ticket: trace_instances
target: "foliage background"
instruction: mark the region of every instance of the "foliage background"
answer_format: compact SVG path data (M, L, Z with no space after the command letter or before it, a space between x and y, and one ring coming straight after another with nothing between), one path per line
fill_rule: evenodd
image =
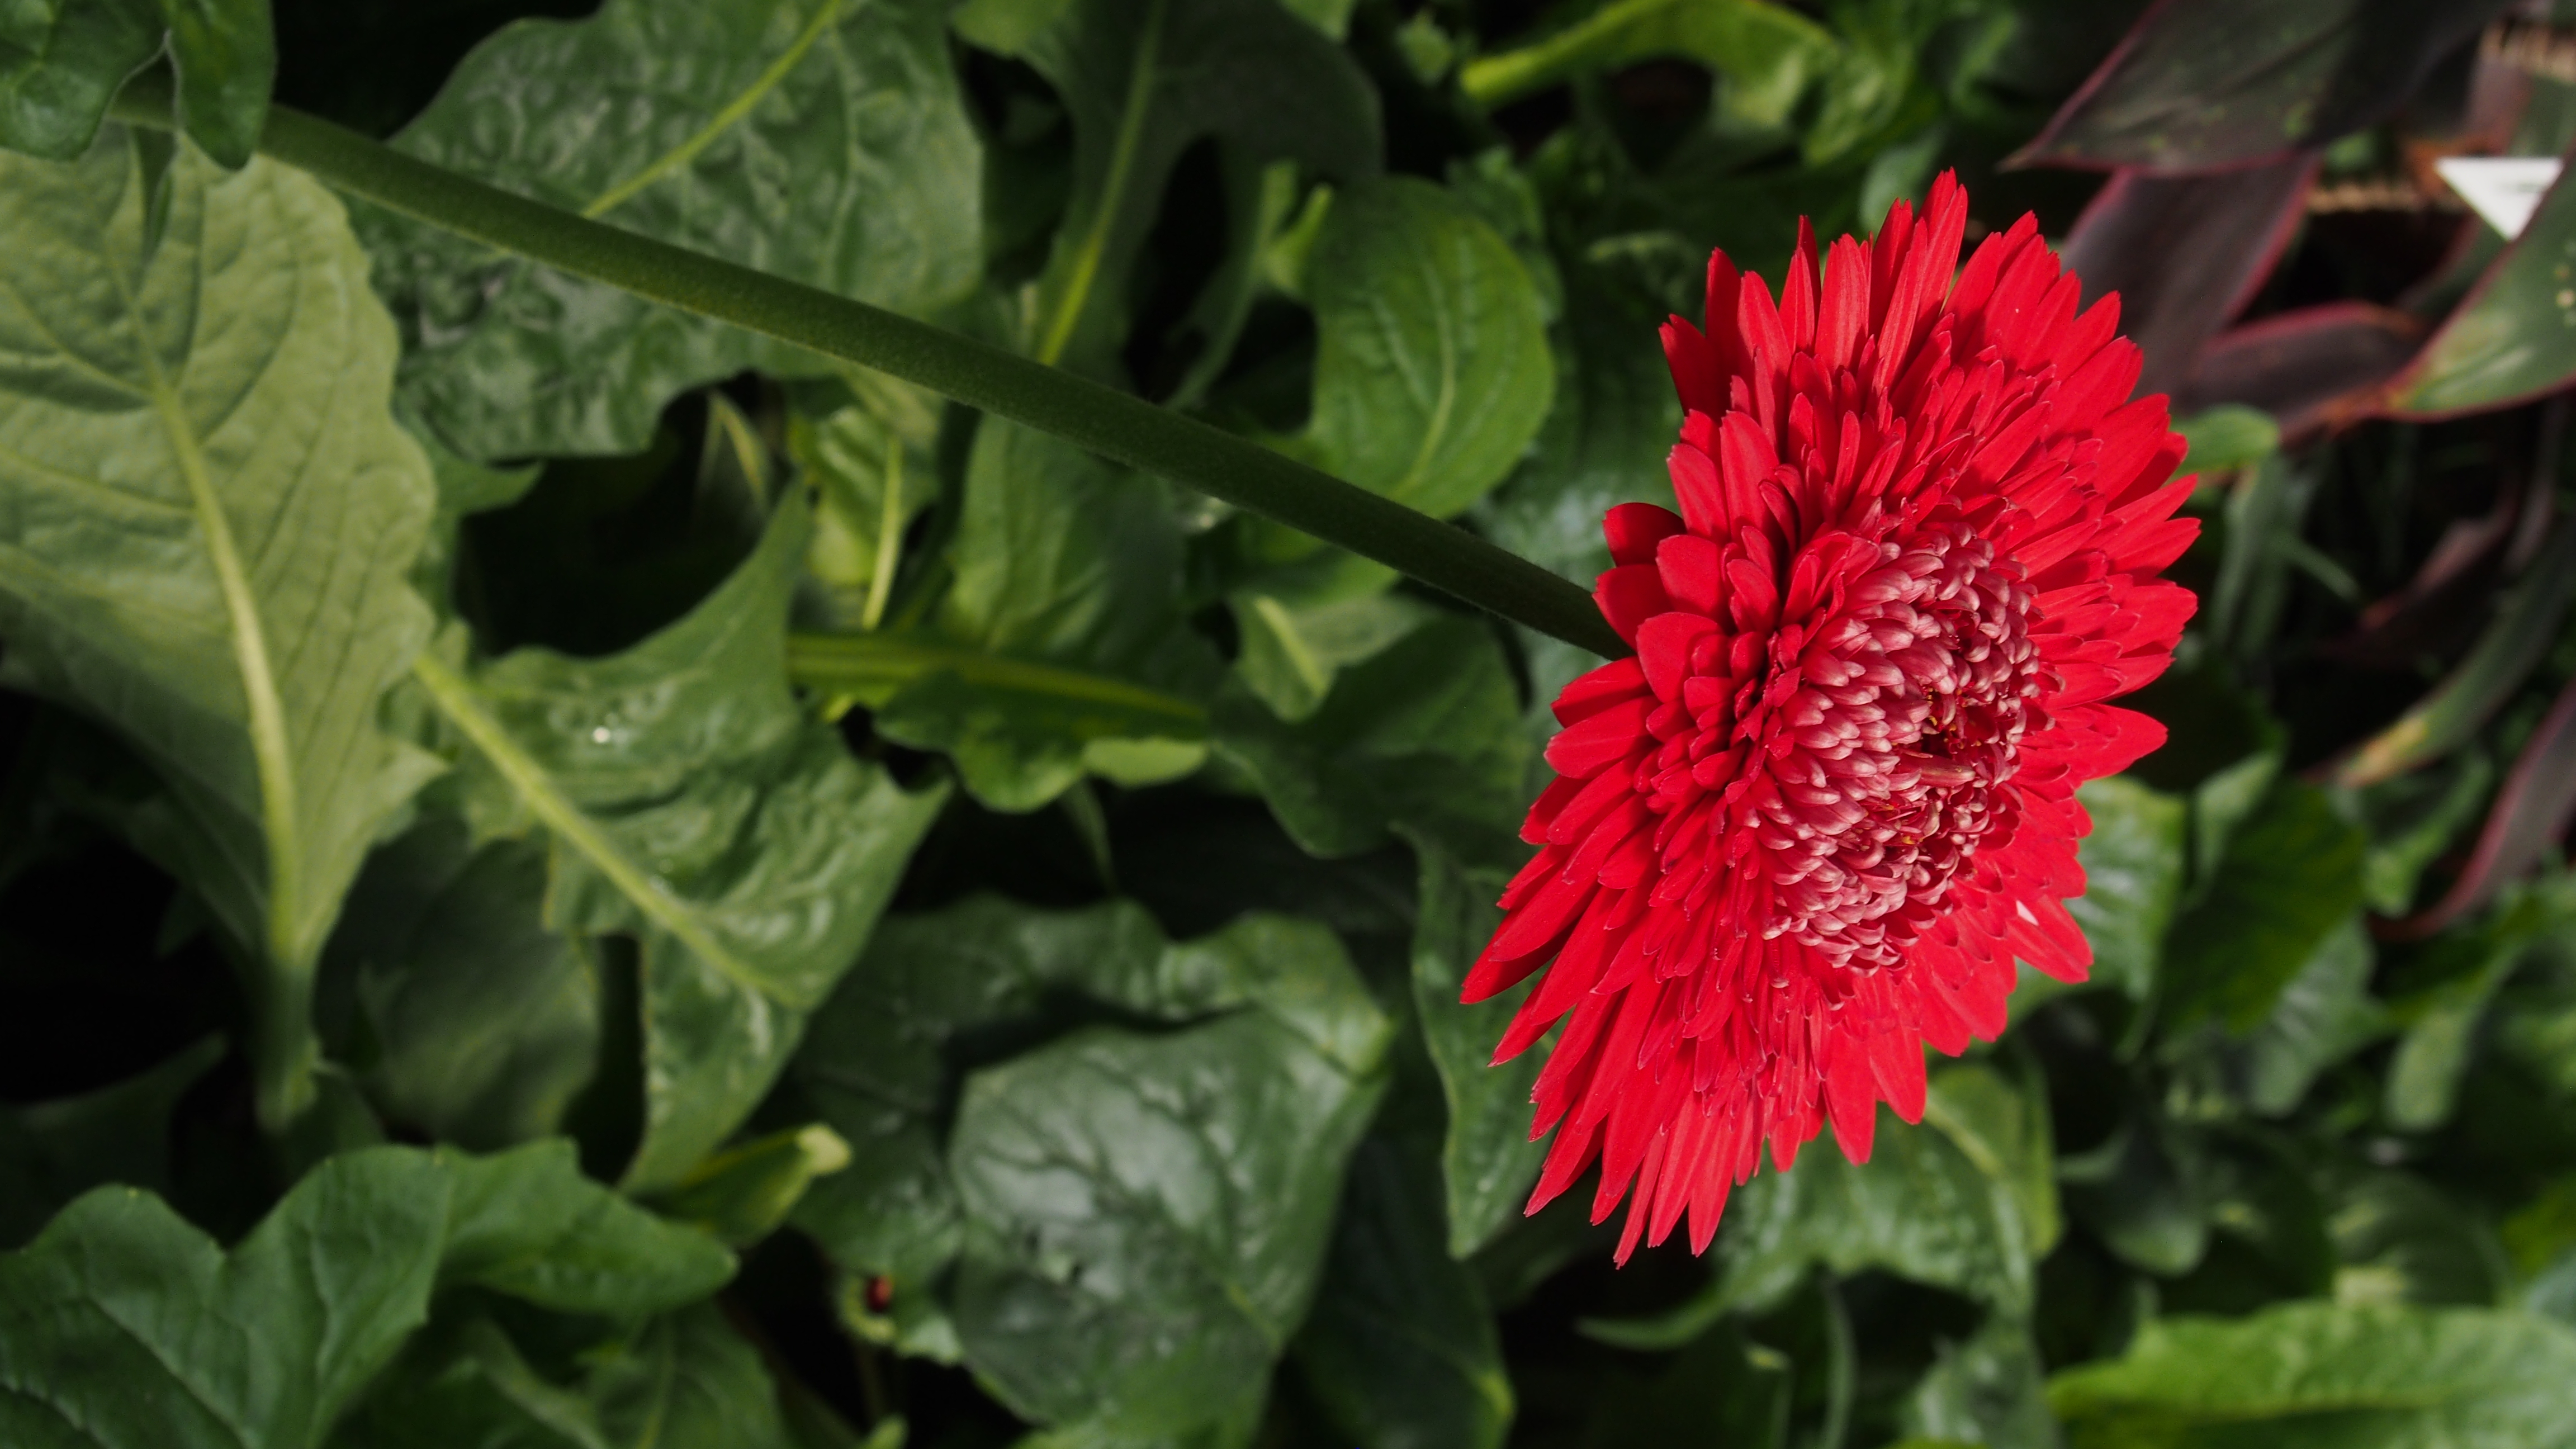
M0 863L0 1361L0 1442L28 1445L1237 1449L1241 1446L2510 1446L2576 1444L2576 891L2557 841L2576 802L2576 574L2560 392L2576 375L2576 192L2553 193L2510 247L2433 174L2444 155L2560 156L2576 138L2576 19L2546 5L2335 0L1427 0L60 0L0 17ZM1709 1256L1655 1250L1615 1272L1581 1191L1527 1219L1529 1060L1484 1067L1511 1004L1455 1005L1533 789L1548 697L1587 660L1302 537L899 384L475 247L250 156L269 94L447 166L647 234L930 319L1220 423L1589 582L1604 507L1657 496L1677 415L1653 329L1697 297L1711 245L1776 276L1803 212L1830 236L1958 167L1983 234L2029 212L2138 339L2193 442L2201 612L2174 673L2141 697L2173 744L2087 795L2091 985L2027 980L2005 1039L1937 1069L1923 1126L1883 1125L1866 1167L1822 1144L1739 1192ZM136 66L175 71L185 142L97 121Z

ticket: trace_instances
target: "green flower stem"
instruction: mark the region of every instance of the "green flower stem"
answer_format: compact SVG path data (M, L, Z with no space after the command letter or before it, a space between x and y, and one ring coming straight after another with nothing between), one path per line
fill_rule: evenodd
M1205 709L1193 701L1106 677L898 635L870 634L792 634L788 642L788 672L797 683L881 705L907 683L935 673L954 673L969 683L1105 704L1164 717L1185 734L1204 733L1209 719Z
M901 378L990 413L1059 436L1112 461L1169 479L1365 556L1493 613L1609 657L1629 652L1581 587L1482 539L1224 431L1100 384L895 313L644 237L475 181L289 107L274 107L259 149L349 195L483 244L674 307ZM172 112L167 77L148 73L129 85L114 109L119 120L166 129Z

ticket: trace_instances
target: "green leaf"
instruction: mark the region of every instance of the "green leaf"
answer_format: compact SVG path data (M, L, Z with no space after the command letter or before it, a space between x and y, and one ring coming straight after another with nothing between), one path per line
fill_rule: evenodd
M1328 986L1281 979L1265 1009L1229 1014L1173 1036L1098 1027L969 1077L948 1152L967 1226L952 1307L966 1358L1014 1411L1045 1422L1092 1421L1136 1437L1187 1432L1255 1397L1313 1297L1339 1196L1340 1171L1381 1096L1385 1029L1354 976ZM1309 960L1342 970L1338 947L1318 928L1299 928Z
M828 621L836 627L873 630L889 608L904 529L939 492L934 450L941 413L937 396L878 374L853 371L845 377L847 400L819 415L800 410L789 415L787 445L801 476L813 491L818 528L806 560L807 572L826 592Z
M444 1449L464 1443L486 1449L810 1449L859 1444L854 1437L808 1437L804 1426L830 1422L827 1410L796 1414L757 1350L713 1304L698 1304L588 1343L550 1380L491 1318L435 1323L378 1382L331 1440L331 1449Z
M372 856L350 896L349 909L332 940L328 970L345 974L363 1032L346 1054L373 1105L390 1119L475 1150L490 1150L553 1134L597 1065L601 1032L598 973L583 945L547 929L544 918L546 852L528 841L495 841L473 849L461 821L434 815Z
M2576 373L2576 346L2567 335L2576 325L2576 295L2571 295L2565 273L2576 252L2576 188L2552 187L2517 237L2491 265L2404 372L2388 385L2388 405L2399 414L2442 415L2496 409L2555 389Z
M2385 1080L2385 1109L2390 1125L2406 1132L2440 1127L2451 1116L2490 1002L2536 942L2576 920L2576 883L2560 876L2517 890L2469 929L2445 933L2413 961L2394 988L2400 993L2392 1013L2405 1029Z
M2269 1012L2240 1045L2244 1100L2256 1113L2283 1117L2296 1109L2320 1074L2382 1035L2387 1030L2387 1012L2368 992L2374 963L2370 937L2357 917L2331 932L2284 987Z
M2033 1300L2032 1230L2021 1203L2032 1190L2026 1158L2030 1139L2016 1136L2005 1179L1991 1177L1948 1133L1883 1121L1869 1163L1853 1164L1829 1143L1812 1143L1789 1172L1766 1171L1732 1192L1716 1247L1720 1268L1704 1292L1661 1314L1635 1319L1581 1321L1583 1333L1617 1347L1653 1351L1680 1347L1699 1338L1733 1309L1766 1310L1780 1303L1820 1264L1843 1276L1873 1268L1974 1298L2008 1315L2026 1316ZM1996 1138L1973 1139L1991 1153Z
M2177 1027L2215 1018L2240 1035L2262 1022L2327 937L2353 916L2361 904L2366 836L2341 816L2326 793L2303 783L2277 783L2234 837L2206 896L2175 922L2167 951L2166 1020Z
M2393 778L2359 793L2359 803L2373 839L2365 868L2369 908L2381 915L2400 918L2409 912L2425 869L2443 854L2462 830L2481 819L2496 777L2493 762L2481 752L2456 753L2440 766Z
M467 1443L482 1449L610 1449L599 1428L596 1408L576 1393L547 1382L529 1365L505 1333L488 1320L474 1319L450 1329L434 1323L377 1380L331 1435L329 1449L446 1449Z
M2242 404L2224 404L2175 421L2174 428L2185 436L2189 448L2177 471L2209 474L2246 467L2258 463L2279 449L2281 429L2268 413Z
M123 133L111 133L72 166L0 156L0 250L12 259L0 304L0 637L8 640L7 678L111 724L154 766L170 789L134 825L149 853L188 883L261 967L252 1038L265 1121L282 1124L311 1101L309 1005L316 957L370 844L436 765L378 729L379 702L429 633L430 615L406 583L434 508L428 465L386 408L397 347L336 200L297 172L261 163L227 176L190 151L173 159L158 246L146 235L148 199Z
M1384 842L1391 826L1402 826L1474 865L1513 861L1522 853L1515 836L1533 747L1519 727L1518 692L1484 622L1452 615L1417 631L1364 663L1343 669L1326 700L1310 717L1290 725L1238 687L1220 696L1212 714L1216 751L1251 775L1290 834L1311 853L1326 856L1354 855Z
M719 1239L738 1246L760 1241L784 1221L814 1180L847 1169L852 1157L848 1144L828 1127L817 1124L778 1132L731 1148L709 1159L655 1205L666 1214L697 1225Z
M1495 1044L1532 986L1526 984L1484 1002L1463 1006L1459 1000L1467 972L1502 919L1496 902L1509 875L1499 870L1469 869L1431 839L1413 841L1420 868L1420 904L1412 950L1411 972L1415 1013L1448 1108L1440 1165L1445 1188L1448 1252L1462 1258L1478 1250L1518 1217L1544 1159L1545 1145L1529 1140L1530 1096L1553 1040L1545 1039L1506 1064L1490 1064Z
M1450 1256L1438 1189L1426 1164L1413 1163L1387 1138L1365 1141L1352 1161L1350 1186L1322 1288L1294 1348L1308 1384L1342 1433L1364 1445L1500 1449L1513 1418L1514 1400L1495 1323L1473 1273Z
M91 146L109 104L129 77L166 52L177 75L177 118L181 130L226 168L238 169L248 161L265 121L276 63L268 0L55 0L0 18L0 146L59 161L73 161Z
M1642 1373L1614 1371L1586 1384L1582 1399L1566 1407L1586 1423L1585 1445L1665 1445L1712 1449L1790 1449L1789 1420L1796 1384L1796 1364L1786 1355L1749 1339L1734 1323L1724 1323L1694 1339L1650 1377Z
M269 0L160 0L168 24L167 46L177 77L178 118L185 133L222 165L238 168L250 159L265 126L277 61Z
M977 0L959 9L953 23L965 40L1028 63L1051 83L1073 119L1074 149L1071 194L1048 261L1028 303L1030 355L1087 372L1112 372L1133 311L1127 296L1142 248L1181 155L1202 138L1214 137L1238 163L1288 160L1337 179L1363 178L1377 170L1381 145L1376 94L1359 68L1337 45L1271 0Z
M164 28L155 0L68 0L64 3L17 10L0 22L0 146L53 160L71 161L90 149L109 105L127 78L150 62L163 46Z
M1938 1341L1934 1364L1905 1399L1901 1419L1913 1441L1987 1446L1991 1449L2055 1449L2060 1440L2046 1401L2046 1369L2028 1324L2002 1313L1990 1313L1975 1333L1963 1341Z
M2346 755L2334 770L2333 783L2348 787L2370 786L2426 764L2466 744L2509 701L2549 651L2571 602L2576 602L2576 524L2562 521L2523 577L2501 596L2495 613L2466 656L2423 699Z
M1991 1180L2013 1196L2030 1261L2046 1257L2062 1233L2048 1103L2044 1082L2026 1079L2018 1083L1986 1061L1952 1063L1930 1074L1924 1121L1943 1133Z
M1759 0L1614 0L1580 21L1537 43L1473 60L1461 72L1461 86L1479 105L1497 106L1581 74L1605 73L1663 55L1700 61L1726 78L1725 109L1752 121L1782 124L1813 82L1831 68L1840 50L1830 33L1788 7Z
M1721 1232L1735 1235L1724 1251L1720 1288L1733 1304L1774 1302L1797 1283L1811 1264L1822 1263L1842 1275L1874 1267L2016 1312L2027 1308L2032 1290L2029 1227L2023 1220L2016 1183L1989 1178L1946 1134L1890 1124L1879 1135L1869 1164L1852 1164L1827 1143L1803 1155L1791 1173L1764 1173L1736 1192Z
M520 20L480 45L393 144L417 157L654 238L900 311L924 311L964 293L980 273L980 150L965 112L936 5L907 0L611 0L585 21ZM640 452L666 401L688 388L753 367L784 375L828 372L818 357L501 254L367 207L358 214L386 294L413 344L402 378L406 396L445 439L474 458Z
M1474 504L1516 465L1549 413L1555 377L1540 296L1510 246L1469 207L1445 190L1414 178L1390 178L1337 192L1307 265L1307 293L1318 331L1312 420L1303 440L1327 470L1434 517L1449 517Z
M670 1309L706 1296L732 1276L733 1257L711 1238L656 1216L581 1175L572 1143L558 1139L479 1159L444 1149L429 1155L449 1181L440 1275L444 1282L466 1282L560 1312L634 1317Z
M897 742L950 754L969 792L998 810L1025 811L1043 806L1090 772L1130 785L1166 781L1195 769L1206 758L1206 699L1220 668L1211 648L1187 627L1180 590L1182 543L1164 483L1112 466L1044 433L987 419L969 461L962 514L949 554L955 580L928 627L917 631L800 643L800 677L845 689L876 706L876 730Z
M703 1296L731 1275L732 1257L703 1236L661 1222L578 1175L566 1143L485 1159L384 1147L330 1159L307 1176L251 1235L228 1253L144 1192L101 1188L72 1205L26 1249L0 1258L0 1437L29 1449L187 1449L302 1449L319 1441L336 1416L426 1319L433 1290L442 1281L475 1284L569 1312L648 1312Z
M55 1212L90 1189L111 1183L157 1191L165 1188L169 1169L171 1113L180 1099L225 1054L222 1040L208 1037L134 1078L85 1094L0 1112L0 1247L15 1247L35 1235Z
M2190 1272L2207 1253L2210 1232L2205 1163L2197 1140L2174 1129L2161 1112L2134 1100L2107 1140L2091 1150L2060 1159L2065 1206L2117 1256L2150 1272L2171 1276Z
M1266 592L1242 591L1229 597L1242 644L1234 668L1242 683L1284 721L1303 720L1319 707L1342 668L1373 656L1441 613L1435 606L1405 593L1377 592L1320 602L1296 601Z
M2151 788L2131 775L2091 781L2080 788L2077 798L2092 819L2092 830L2078 845L2078 860L2087 880L2084 894L2066 902L2093 949L2092 981L2117 987L2133 999L2144 1000L2155 984L2165 942L2184 885L2187 801Z
M2544 1449L2576 1443L2569 1385L2576 1382L2576 1333L2541 1319L2479 1310L2359 1307L2306 1302L2285 1304L2235 1320L2183 1317L2147 1323L2122 1359L2061 1372L2049 1384L2050 1405L2067 1427L2070 1449L2149 1449L2260 1443L2294 1449L2333 1449L2349 1445L2439 1445L2475 1449Z
M515 835L540 826L551 840L547 924L566 933L634 932L641 940L646 1064L644 1137L623 1178L636 1191L672 1186L744 1121L792 1054L803 1022L857 956L917 843L942 805L944 790L904 791L880 768L853 760L832 730L805 717L787 688L785 614L807 533L802 503L791 499L770 522L754 555L688 615L625 652L583 660L532 647L466 672L427 658L416 672L446 723L462 741L464 802L479 836Z
M796 1216L845 1267L883 1278L891 1320L874 1329L916 1351L957 1351L1024 1418L1132 1438L1183 1434L1257 1402L1267 1371L1302 1316L1321 1270L1345 1160L1380 1097L1389 1029L1330 933L1312 924L1256 914L1200 941L1170 945L1140 908L1125 903L1055 914L978 897L936 915L893 919L820 1017L798 1061L799 1082L853 1149L852 1169L817 1183ZM973 1071L972 1064L1055 1027L1105 1017L1159 1023L1159 1029L1096 1025Z
M1628 267L1591 259L1566 264L1558 395L1526 461L1476 512L1481 529L1499 545L1589 586L1612 565L1601 532L1601 519L1611 507L1631 500L1673 504L1666 462L1683 417L1658 340L1658 329L1671 306ZM1519 633L1531 667L1534 724L1543 740L1556 726L1545 706L1567 682L1601 662L1589 652L1525 629Z
M757 1350L730 1326L719 1307L704 1303L658 1320L634 1338L600 1355L582 1387L596 1405L605 1443L624 1449L789 1449L794 1444L782 1415L775 1386Z
M2413 1303L2426 1305L2495 1306L2511 1276L2502 1248L2490 1229L2422 1178L2402 1171L2346 1169L2331 1177L2328 1226L2337 1260L2333 1296L2343 1304Z

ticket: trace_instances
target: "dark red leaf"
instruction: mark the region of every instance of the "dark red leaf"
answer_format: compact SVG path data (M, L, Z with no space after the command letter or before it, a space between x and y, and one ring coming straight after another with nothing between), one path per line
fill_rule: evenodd
M2223 403L2241 403L2262 409L2278 421L2285 439L2291 442L2363 409L2381 385L2412 358L2428 328L2420 320L2402 312L2361 302L2336 302L2267 317L2226 332L2207 345L2174 396L2174 411L2181 416Z
M2089 205L2060 249L2064 262L2083 279L2085 303L2114 290L2121 296L2121 330L2140 344L2146 357L2138 393L2173 393L2186 379L2205 342L2251 299L2297 226L2317 162L2302 153L2274 163L2206 175L2162 176L2135 170L2120 171Z
M2424 939L2490 900L2499 888L2537 863L2549 845L2563 835L2576 808L2576 682L2568 684L2523 749L2497 795L2469 861L2444 895L2421 913L2378 927L2382 939L2405 941Z
M2160 0L2014 162L2100 167L2138 166L2176 170L2270 161L2372 125L2395 109L2440 60L2507 8L2507 0Z

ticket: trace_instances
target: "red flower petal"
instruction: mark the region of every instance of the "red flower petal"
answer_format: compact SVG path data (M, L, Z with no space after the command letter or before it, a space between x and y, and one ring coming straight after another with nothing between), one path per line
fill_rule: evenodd
M1913 1123L1925 1109L1924 1047L1952 1054L2002 1030L2018 958L2063 979L2082 979L2091 950L2061 900L2084 889L2073 843L2090 827L2074 787L2125 767L2164 739L2153 720L2106 703L2161 671L2196 601L2156 574L2188 545L2197 525L2173 515L2190 491L2163 398L2130 399L2140 354L2117 334L2117 299L2078 310L2079 288L2025 217L1959 265L1966 194L1945 174L1921 214L1898 202L1873 243L1844 236L1822 255L1805 226L1779 291L1713 255L1703 323L1672 319L1662 337L1686 420L1668 463L1680 511L1622 504L1604 522L1614 564L1595 590L1606 619L1639 651L1567 686L1547 759L1562 777L1533 805L1522 834L1541 850L1503 896L1506 918L1466 982L1473 1001L1545 969L1498 1048L1505 1059L1563 1025L1533 1093L1535 1134L1556 1133L1531 1206L1544 1205L1598 1161L1597 1221L1628 1200L1620 1257L1689 1223L1694 1251L1708 1246L1729 1193L1769 1156L1782 1168L1827 1124L1854 1161L1869 1155L1879 1102Z

